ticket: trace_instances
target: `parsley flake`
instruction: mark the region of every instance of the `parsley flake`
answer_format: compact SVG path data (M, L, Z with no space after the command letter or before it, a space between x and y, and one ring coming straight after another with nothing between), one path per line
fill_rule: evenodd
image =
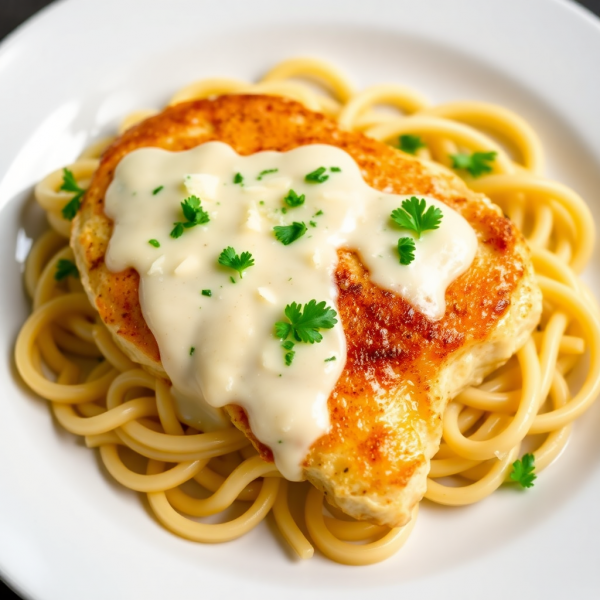
M235 174L233 178L233 183L243 185L243 181L244 179L242 175L239 172Z
M336 356L332 356L324 360L324 362L331 362L336 360Z
M399 256L399 260L400 264L404 265L408 265L414 261L415 255L414 256L415 248L415 243L413 238L409 237L402 237L398 239L397 247Z
M178 238L182 235L185 229L193 227L197 225L205 224L209 222L210 218L207 212L202 208L200 199L196 196L192 195L180 203L186 222L175 222L174 227L170 234L171 237Z
M324 214L322 210L320 210L316 212L313 216L313 217L322 216Z
M402 202L402 208L395 209L391 214L392 220L402 228L413 231L417 234L417 238L420 238L422 233L427 230L433 230L438 229L443 215L441 209L430 205L426 212L426 203L425 199L419 199L413 196L409 199Z
M257 177L257 180L262 180L265 176L269 174L278 172L278 169L276 168L272 168L274 169L268 169L261 171Z
M276 237L283 245L288 245L300 238L307 232L307 228L304 222L294 222L290 225L284 226L276 226L273 228Z
M325 174L327 168L323 167L319 167L314 171L310 173L305 176L305 181L308 183L319 183L317 184L323 183L330 177Z
M63 180L59 190L68 192L72 192L75 194L69 202L62 208L61 212L63 217L68 220L72 220L77 213L80 207L82 198L86 191L79 186L72 172L68 168L63 168Z
M191 356L193 355L195 351L195 347L191 347L189 353L190 357Z
M406 153L411 155L415 155L417 151L421 148L427 147L423 141L420 136L408 134L404 134L399 136L399 149Z
M341 172L341 168L337 167L333 166L335 167L330 167L330 171L333 172L338 173L336 172Z
M284 342L290 335L298 342L310 343L310 344L322 342L322 336L319 332L320 329L332 329L337 322L336 315L336 311L326 306L325 300L318 303L314 299L303 305L294 302L285 306L284 314L290 322L280 321L275 324L274 333L276 337Z
M305 201L305 195L303 194L299 196L297 194L294 190L290 189L288 193L284 198L284 202L290 207L294 208L302 205Z
M228 247L223 250L218 259L218 263L226 267L236 270L239 274L241 279L243 276L243 271L248 268L254 265L255 263L251 253L247 252L242 252L241 255L237 255L233 247ZM235 280L231 277L232 282L235 283Z
M316 222L311 220L310 222L309 220L309 224L313 227L317 227L317 223Z
M163 185L160 185L152 191L152 195L156 195L161 191L165 188L164 187Z
M535 458L533 454L528 453L523 456L521 460L517 460L512 464L513 469L510 475L510 479L518 483L522 488L529 488L534 486L534 480L538 477L534 474L535 466Z
M149 241L148 239L148 243L153 246L153 247L158 248L160 247L160 243L158 240L154 239L150 239Z
M57 263L54 278L56 281L60 281L70 276L79 279L79 272L76 265L71 261L67 259L59 259Z
M207 297L211 297L212 295L212 291L209 289L203 289L201 292L202 295Z
M492 168L491 164L495 159L497 154L494 150L489 152L475 152L471 154L458 154L450 155L452 162L452 167L455 169L462 169L467 171L472 176L476 178L488 173L492 172Z

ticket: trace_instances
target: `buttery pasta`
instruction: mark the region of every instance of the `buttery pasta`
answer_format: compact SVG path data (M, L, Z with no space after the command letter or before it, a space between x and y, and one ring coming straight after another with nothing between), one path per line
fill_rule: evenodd
M175 94L170 104L222 94L256 93L291 97L309 108L336 118L341 128L360 131L385 143L396 144L399 136L418 135L426 144L415 152L418 157L450 167L449 155L458 151L497 153L491 174L466 180L469 187L490 197L524 233L529 245L544 303L541 323L522 349L478 387L468 387L449 404L444 415L441 447L431 462L426 499L453 507L481 501L509 479L512 466L529 444L528 436L544 434L545 440L534 450L536 474L548 466L559 454L568 440L573 421L589 407L600 391L600 314L593 296L578 277L591 256L595 229L585 202L569 188L542 178L543 159L540 141L527 123L505 108L478 102L455 102L433 107L421 93L400 85L379 85L357 92L341 71L317 59L291 59L276 65L258 84L226 79L208 79L191 84ZM77 280L71 276L59 284L54 278L58 261L74 259L68 244L70 224L60 212L72 196L60 190L63 169L46 176L35 188L36 199L46 211L51 228L36 241L26 263L25 286L33 302L33 312L19 333L15 352L18 371L32 390L49 401L54 415L66 430L84 437L87 447L97 448L109 473L126 488L145 493L157 519L171 532L196 542L213 543L235 539L259 524L271 511L281 534L302 559L312 557L315 546L331 560L352 565L372 564L388 558L402 546L416 523L417 508L407 526L393 529L352 520L323 502L323 495L309 484L288 483L271 463L263 462L242 432L231 426L203 432L178 419L169 390L170 384L143 371L118 349ZM74 164L68 165L80 187L85 188L98 165L98 158L111 139L91 145ZM207 524L196 519L224 512L235 502L246 508L242 515L223 523ZM583 384L573 393L566 380L586 352L590 360ZM296 522L288 502L289 494L305 496L304 527ZM134 472L123 457L123 446L146 460L146 473ZM156 112L144 109L126 117L120 132ZM380 111L382 105L396 110Z

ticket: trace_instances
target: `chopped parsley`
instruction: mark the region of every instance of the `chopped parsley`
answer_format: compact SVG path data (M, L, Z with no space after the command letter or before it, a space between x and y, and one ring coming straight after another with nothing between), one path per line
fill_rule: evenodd
M330 167L330 171L335 173L340 172L341 172L341 168L337 167L333 166L335 167Z
M417 151L421 148L427 147L423 141L420 136L408 134L404 134L399 136L399 149L406 153L411 155L415 155Z
M414 239L410 237L400 237L398 241L397 246L399 256L399 260L400 264L404 265L408 265L414 261L415 244Z
M305 195L303 194L299 196L293 189L290 189L288 193L284 198L284 202L290 207L294 208L302 205L305 201Z
M475 152L471 154L458 154L450 155L452 162L452 167L455 169L459 169L466 170L472 176L476 178L488 173L492 172L492 168L491 164L495 159L497 154L494 150L489 152Z
M82 198L86 191L79 186L72 172L68 168L63 168L63 180L59 190L73 193L75 194L69 202L62 208L61 212L63 217L68 220L72 220L77 213L80 207Z
M186 222L175 222L174 227L170 234L171 237L178 238L184 233L184 229L207 223L211 220L207 212L202 208L200 199L196 196L192 195L180 203Z
M310 344L322 342L322 336L319 332L320 329L332 329L337 322L335 310L327 307L325 301L319 302L313 299L304 305L293 302L285 307L284 313L289 322L282 321L275 323L274 335L284 343L290 335L298 342L310 343Z
M305 176L305 181L308 183L323 183L330 177L324 173L326 173L326 167L320 167Z
M290 340L282 342L281 347L286 351L284 354L284 361L287 366L291 366L296 352L292 350L296 344Z
M336 356L332 356L324 360L324 362L331 362L336 360Z
M239 172L235 174L233 178L233 183L243 185L243 181L244 179L242 175Z
M152 191L153 196L154 195L158 195L157 194L164 189L164 186L162 185L160 185Z
M148 239L148 243L153 246L153 247L158 248L160 247L160 243L158 240L154 239L150 239L149 241Z
M317 223L316 222L311 220L310 222L309 220L309 224L313 227L317 227Z
M402 208L395 209L391 214L392 220L402 228L416 232L418 239L424 231L438 229L443 215L441 209L430 205L426 212L426 203L425 199L419 199L414 196L402 202Z
M290 225L282 226L276 226L273 228L276 237L283 245L288 245L300 238L307 232L307 228L304 222L294 222Z
M67 259L59 259L57 263L54 278L56 281L60 281L70 276L79 279L79 272L76 265L71 261Z
M278 169L276 168L272 168L274 169L268 169L261 171L257 177L257 180L262 180L265 176L269 174L278 172Z
M509 476L511 480L518 483L522 488L529 488L534 486L534 480L538 477L534 474L535 466L535 458L533 454L528 453L523 456L521 460L517 460L512 464L513 469Z
M313 217L322 216L324 214L322 210L320 210L316 212L313 216Z
M191 347L189 353L190 356L194 356L193 355L195 351L195 347Z
M201 292L202 295L207 297L211 297L212 295L212 291L209 289L203 289Z
M254 265L255 263L251 253L247 252L243 252L239 256L235 251L233 247L228 247L223 250L218 259L218 263L226 267L233 269L238 272L241 279L243 276L243 271L248 268ZM231 277L232 282L235 283L235 279Z

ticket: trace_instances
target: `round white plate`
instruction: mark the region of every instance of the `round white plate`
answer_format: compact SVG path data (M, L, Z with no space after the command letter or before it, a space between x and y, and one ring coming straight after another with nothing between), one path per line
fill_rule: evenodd
M477 506L458 509L434 507L424 501L416 528L402 552L383 564L360 568L340 566L318 557L305 563L294 558L269 521L241 540L218 546L193 544L169 534L153 519L141 498L115 485L83 442L63 432L52 420L47 405L25 389L16 375L11 355L17 331L30 310L22 288L21 270L31 239L39 229L40 215L31 198L32 185L49 171L71 161L89 141L113 130L123 114L140 107L159 107L183 84L205 76L255 78L280 59L303 54L325 58L346 69L360 86L389 80L417 87L438 102L456 99L478 99L496 102L518 111L539 131L548 151L548 174L578 190L588 201L600 224L600 85L598 81L600 22L573 4L556 0L308 0L279 2L275 0L68 0L43 11L0 46L0 251L4 257L0 289L0 341L4 358L0 363L0 568L3 578L34 600L65 600L229 598L234 594L252 598L488 598L598 598L600 594L600 404L583 416L562 459L542 474L530 492L503 489ZM599 296L598 251L586 277Z

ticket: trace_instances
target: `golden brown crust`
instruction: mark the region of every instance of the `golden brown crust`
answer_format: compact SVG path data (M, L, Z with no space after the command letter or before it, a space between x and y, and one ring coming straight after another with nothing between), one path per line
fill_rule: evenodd
M502 318L508 314L515 292L522 286L528 260L521 234L487 199L470 191L463 182L445 169L419 161L359 133L340 131L334 121L291 101L271 96L226 96L176 105L128 130L105 153L84 200L72 237L80 269L87 273L86 280L102 319L126 343L144 356L147 363L160 369L158 345L143 319L138 300L139 279L135 270L110 274L103 261L112 226L103 211L105 193L121 158L136 148L153 146L179 152L214 139L227 143L243 156L265 150L287 151L302 145L318 143L336 146L348 152L358 164L367 183L378 190L400 194L431 195L460 212L475 229L480 244L472 267L448 287L446 315L441 321L432 322L397 295L374 286L356 254L347 249L340 250L336 278L339 290L338 309L349 347L346 366L329 400L332 430L314 444L304 464L306 473L319 487L335 495L335 488L348 488L350 496L379 495L385 504L395 491L409 486L414 474L426 472L430 455L439 441L441 416L448 393L437 386L441 370L451 356L458 356L487 339ZM247 433L266 459L272 460L271 451L256 440L240 407L229 408L235 424ZM409 511L401 517L379 521L401 525ZM412 495L419 501L420 487Z

